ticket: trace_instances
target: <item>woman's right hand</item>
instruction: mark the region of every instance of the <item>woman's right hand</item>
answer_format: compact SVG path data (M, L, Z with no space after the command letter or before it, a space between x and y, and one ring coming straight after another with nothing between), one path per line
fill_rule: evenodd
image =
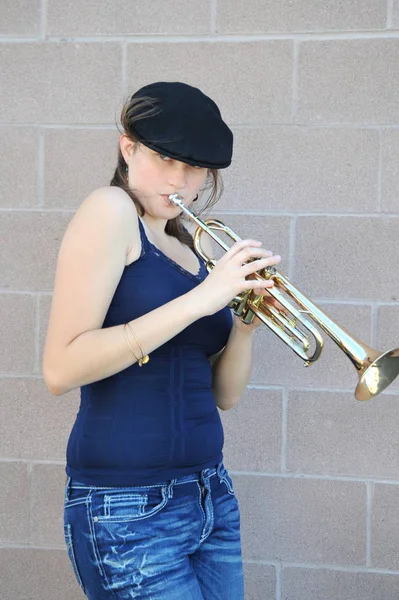
M196 289L202 312L204 316L213 314L227 306L232 299L242 292L255 288L258 295L264 290L272 288L274 284L273 280L252 280L246 278L265 267L274 266L280 262L281 257L261 247L261 242L250 239L235 242L216 264L206 278Z

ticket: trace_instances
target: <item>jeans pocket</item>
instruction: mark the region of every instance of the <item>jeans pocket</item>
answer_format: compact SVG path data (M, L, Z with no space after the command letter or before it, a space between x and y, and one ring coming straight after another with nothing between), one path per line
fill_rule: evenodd
M142 490L137 489L126 491L117 490L106 493L101 492L99 496L94 492L92 499L92 512L94 521L100 523L111 523L136 521L147 518L161 511L167 503L168 500L167 487L157 487L155 488L146 488Z
M67 549L68 556L72 565L73 570L77 581L82 590L84 591L84 587L79 571L76 561L71 525L68 523L64 523L64 536Z

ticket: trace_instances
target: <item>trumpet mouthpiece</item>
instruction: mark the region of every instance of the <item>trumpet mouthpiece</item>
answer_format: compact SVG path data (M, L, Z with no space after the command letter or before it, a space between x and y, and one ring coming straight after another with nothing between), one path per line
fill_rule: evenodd
M176 206L182 206L183 202L183 200L179 195L175 193L176 194L171 194L168 196L168 200L170 204L172 204Z

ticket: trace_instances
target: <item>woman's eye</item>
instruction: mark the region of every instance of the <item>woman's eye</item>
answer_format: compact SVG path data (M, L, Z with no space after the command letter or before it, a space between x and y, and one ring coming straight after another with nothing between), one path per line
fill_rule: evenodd
M165 155L159 154L158 156L162 159L160 160L167 161L172 160L171 158Z

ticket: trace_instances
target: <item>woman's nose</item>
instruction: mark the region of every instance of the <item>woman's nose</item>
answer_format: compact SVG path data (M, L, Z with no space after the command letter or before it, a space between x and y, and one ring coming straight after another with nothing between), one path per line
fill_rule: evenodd
M176 163L171 169L169 173L169 184L173 187L177 189L183 188L185 186L186 178L186 166L182 163L178 164L177 160Z

